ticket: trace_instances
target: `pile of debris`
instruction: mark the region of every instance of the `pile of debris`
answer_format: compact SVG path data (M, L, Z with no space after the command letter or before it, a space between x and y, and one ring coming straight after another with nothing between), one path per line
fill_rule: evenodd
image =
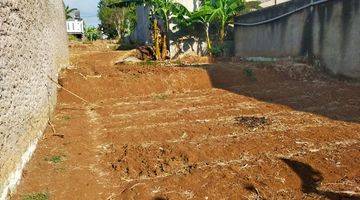
M120 58L116 63L116 64L131 63L137 63L151 60L152 61L156 60L155 52L154 51L153 47L149 46L142 46L130 51Z

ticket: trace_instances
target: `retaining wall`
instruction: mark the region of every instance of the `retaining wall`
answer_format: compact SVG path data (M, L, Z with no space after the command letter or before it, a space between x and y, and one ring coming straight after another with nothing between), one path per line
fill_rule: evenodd
M35 148L36 144L47 124L56 102L56 86L50 79L57 80L59 70L68 65L68 60L67 37L65 26L64 6L62 0L1 0L0 3L0 199L6 199L8 194L16 185L21 176L22 170Z
M356 78L360 78L360 39L359 35L360 31L360 0L330 0L325 2L302 10L295 13L268 23L254 26L235 25L235 55L239 57L305 57L318 64L328 71L333 74ZM251 23L258 22L273 18L294 10L310 3L311 0L294 0L235 18L235 23ZM318 3L321 0L312 0Z

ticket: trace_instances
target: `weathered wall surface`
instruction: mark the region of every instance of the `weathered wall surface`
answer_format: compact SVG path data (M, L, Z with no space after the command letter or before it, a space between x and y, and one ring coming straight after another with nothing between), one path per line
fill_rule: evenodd
M63 2L60 0L1 0L0 3L0 199L5 199L8 191L14 188L21 175L22 169L34 150L38 139L46 126L56 101L56 85L50 81L49 77L56 81L60 69L68 65L67 37L65 27L65 22Z
M360 78L360 39L359 35L360 31L360 0L331 0L324 3L319 4L300 11L288 16L265 24L253 26L235 26L235 55L241 57L307 57L316 62L322 66L331 73L356 78ZM239 17L234 21L242 23L249 23L258 22L278 16L303 6L311 2L311 0L295 0Z

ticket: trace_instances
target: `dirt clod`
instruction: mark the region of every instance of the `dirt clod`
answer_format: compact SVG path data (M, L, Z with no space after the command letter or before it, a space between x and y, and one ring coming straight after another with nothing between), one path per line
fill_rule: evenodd
M268 119L264 117L246 116L241 116L239 117L235 117L236 125L241 125L245 126L249 128L254 128L263 127L263 126L268 124L269 122L269 120Z

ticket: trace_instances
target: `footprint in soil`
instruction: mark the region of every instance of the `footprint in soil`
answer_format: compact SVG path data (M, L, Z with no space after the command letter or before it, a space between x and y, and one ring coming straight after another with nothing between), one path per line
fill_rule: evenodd
M269 124L269 120L268 119L264 117L246 116L241 116L239 117L235 117L235 125L242 125L248 128L252 128L263 127L265 125Z

